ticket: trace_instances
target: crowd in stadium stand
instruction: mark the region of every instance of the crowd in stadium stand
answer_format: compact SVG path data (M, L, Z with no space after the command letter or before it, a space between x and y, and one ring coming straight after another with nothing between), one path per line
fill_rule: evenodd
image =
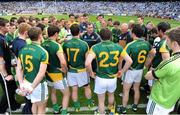
M142 3L136 2L77 2L73 1L65 2L52 2L45 1L41 2L31 1L28 1L24 2L4 2L0 4L0 10L2 11L1 13L11 14L13 13L17 14L18 13L24 14L41 13L67 13L67 14L72 13L76 14L77 13L81 13L96 14L94 15L101 14L122 15L135 15L139 14L148 16L166 18L180 19L180 2L176 1L177 2L140 2Z

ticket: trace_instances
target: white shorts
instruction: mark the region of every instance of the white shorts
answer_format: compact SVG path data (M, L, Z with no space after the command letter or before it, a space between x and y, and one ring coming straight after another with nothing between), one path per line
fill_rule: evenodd
M148 85L152 87L155 81L156 80L148 80ZM150 70L154 70L155 69L151 67Z
M148 115L167 115L172 111L174 110L174 106L169 109L167 109L161 106L153 101L152 100L150 97L147 105L146 112Z
M152 87L155 81L156 80L148 80L148 85Z
M88 76L87 72L83 72L77 73L68 72L67 75L67 77L68 85L72 87L72 86L76 86L81 87L85 85L89 84L90 80L89 76Z
M117 84L117 78L109 79L103 78L99 78L101 77L96 76L95 81L95 87L94 92L97 94L102 94L106 93L106 91L110 93L112 93L116 90Z
M41 102L46 101L48 98L48 91L47 82L42 82L44 83L40 83L33 91L32 94L31 94L27 96L26 97L31 100L32 103ZM31 83L29 82L27 82L26 85L31 85Z
M126 72L124 78L125 76L124 81L125 82L131 84L135 82L136 83L140 83L142 78L143 73L143 69L139 70L129 70Z
M62 80L60 80L56 82L47 81L47 84L50 88L51 87L55 89L60 89L60 90L62 89L66 89L68 86L67 79L65 78Z

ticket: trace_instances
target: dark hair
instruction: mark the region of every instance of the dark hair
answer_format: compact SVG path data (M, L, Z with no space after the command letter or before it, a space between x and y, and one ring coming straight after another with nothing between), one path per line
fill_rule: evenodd
M84 12L83 17L85 17L89 16L86 12L85 14Z
M93 23L89 22L87 22L87 26L92 25L94 26Z
M74 17L76 16L72 13L68 15L70 16L68 17L74 16Z
M102 40L110 40L112 37L112 33L109 29L105 28L104 28L102 29L101 29L99 34Z
M180 47L180 37L179 39L180 35L180 27L176 27L178 28L174 28L167 31L166 34L168 36L171 41L176 41L179 45Z
M41 21L42 20L43 22L45 18L49 18L47 17L42 17Z
M113 25L118 25L119 27L120 23L119 21L118 21L114 21Z
M0 26L1 26L5 27L8 22L9 24L9 20L8 20L4 18L1 18L0 16Z
M28 32L28 34L29 38L33 41L37 41L39 36L42 32L40 28L38 27L32 27Z
M80 16L79 15L75 15L75 19L78 19Z
M144 20L144 17L141 15L139 15L138 18L142 18L140 19Z
M99 14L101 15L98 15L98 17L103 17L104 19L104 15L103 14Z
M74 24L70 27L71 33L74 37L75 36L79 35L79 30L80 32L79 25L78 24Z
M10 22L13 22L18 19L15 17L11 17Z
M17 26L15 24L11 23L10 22L10 26Z
M46 26L44 24L40 23L35 26L38 27L42 30L40 31L44 31L44 29Z
M29 17L29 22L33 22L35 20L36 22L36 19L32 16Z
M55 34L60 32L60 31L59 27L58 27L54 25L50 25L47 30L48 34L48 37L54 36Z
M113 21L112 18L109 18L108 21Z
M158 34L157 27L156 29L155 27L151 29L151 33L153 33Z
M17 23L20 24L26 22L26 17L25 17L22 16L18 18Z
M158 31L162 30L160 31L165 32L172 27L170 25L168 22L160 22L157 26Z
M38 21L39 23L40 19L36 17L35 19L37 23Z
M141 25L139 24L134 24L133 28L132 29L132 33L133 33L137 36L135 37L141 38L142 37L144 32L143 33L143 29Z
M61 18L60 21L65 20L64 18Z

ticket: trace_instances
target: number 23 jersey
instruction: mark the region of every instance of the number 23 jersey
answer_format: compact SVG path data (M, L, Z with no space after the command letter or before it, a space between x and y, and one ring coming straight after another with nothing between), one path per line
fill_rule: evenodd
M124 57L124 56L128 54L124 51L123 52L123 48L117 44L112 42L113 41L102 41L102 42L97 44L93 46L92 47L90 51L90 53L94 55L96 58L98 65L98 67L96 73L97 76L103 78L110 79L116 77L117 77L118 68L120 56Z

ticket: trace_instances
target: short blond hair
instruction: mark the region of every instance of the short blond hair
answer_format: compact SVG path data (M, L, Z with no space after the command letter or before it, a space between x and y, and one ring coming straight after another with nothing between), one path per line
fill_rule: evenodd
M31 27L28 23L21 23L18 28L18 30L19 34L23 34L27 31L29 31Z

